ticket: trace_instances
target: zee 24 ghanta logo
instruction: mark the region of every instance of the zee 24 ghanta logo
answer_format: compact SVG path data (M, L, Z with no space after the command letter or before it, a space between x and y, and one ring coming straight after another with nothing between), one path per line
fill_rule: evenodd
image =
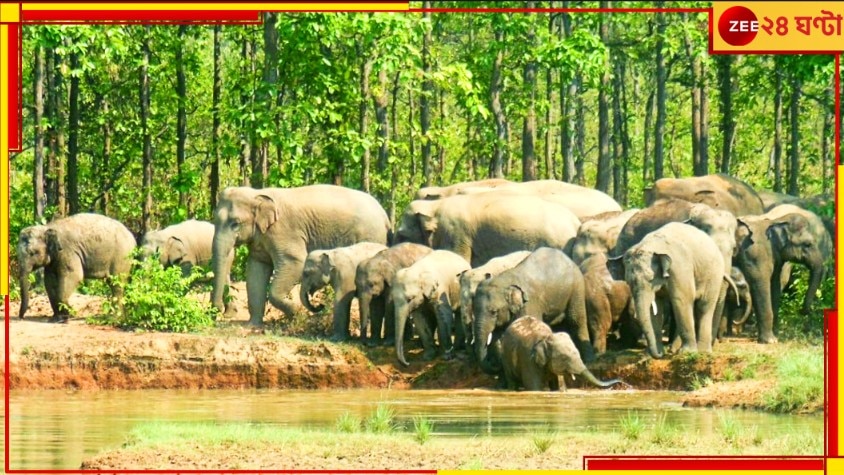
M770 36L787 36L791 28L807 37L813 34L813 27L816 35L833 36L841 36L843 16L821 8L819 16L793 16L793 25L788 17L782 15L772 19L765 15L761 20L758 20L754 12L744 6L733 6L724 11L718 21L718 31L722 39L727 43L733 46L743 46L749 44L757 35L760 30Z

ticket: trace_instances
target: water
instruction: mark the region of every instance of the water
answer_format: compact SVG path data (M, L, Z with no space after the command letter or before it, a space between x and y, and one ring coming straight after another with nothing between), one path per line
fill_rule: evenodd
M143 421L244 422L318 428L333 427L338 417L346 411L365 419L379 403L387 403L395 412L398 423L411 428L414 416L424 416L435 423L435 434L440 436L507 435L530 432L547 428L561 432L593 430L603 432L618 431L618 420L633 409L650 424L661 418L705 435L717 432L719 410L683 408L679 402L682 393L659 391L593 391L571 390L565 393L519 393L481 390L456 391L342 390L335 391L227 390L202 391L141 390L133 391L68 392L62 391L11 391L9 412L11 469L77 469L83 460L102 451L119 447L133 426ZM823 416L799 416L775 415L752 411L730 410L731 416L746 426L758 425L771 435L800 431L823 433Z

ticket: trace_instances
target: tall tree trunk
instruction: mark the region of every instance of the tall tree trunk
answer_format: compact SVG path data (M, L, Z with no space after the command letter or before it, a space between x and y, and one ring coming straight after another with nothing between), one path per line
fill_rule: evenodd
M633 152L633 147L631 142L628 124L628 97L625 80L626 74L626 61L621 61L619 65L619 82L621 94L619 111L620 111L622 158L622 168L621 199L620 204L626 207L629 202L629 169L630 159Z
M71 75L70 81L68 131L69 129L68 148L67 173L65 187L66 185L69 210L70 215L76 214L80 212L78 181L78 155L79 151L78 147L79 125L79 79L78 75ZM74 51L70 55L70 71L77 71L79 68L79 58L78 53ZM70 46L69 39L65 46Z
M654 144L654 180L658 180L663 177L664 155L664 141L666 114L666 70L664 54L664 40L666 27L664 13L656 13L657 30L656 51L656 107L657 107L655 128L654 133L655 137ZM664 2L660 1L655 5L659 8L664 8Z
M423 21L425 24L425 31L423 37L422 62L423 70L423 76L422 89L420 99L420 116L422 143L422 161L425 186L432 186L431 154L431 139L429 135L430 129L430 100L433 94L433 82L431 76L431 55L430 50L432 41L431 34L431 13L426 10L423 14ZM425 0L423 3L423 9L431 9L431 0Z
M411 168L411 181L415 181L418 170L415 151L416 146L413 132L415 123L415 105L413 93L413 85L409 83L408 88L408 142L409 156Z
M789 178L788 193L794 196L799 196L799 184L798 179L800 174L799 153L799 143L800 139L799 124L799 104L801 96L801 81L795 74L791 82L792 91L790 103L790 124L791 128L790 133L791 140Z
M650 147L651 143L650 140L651 136L650 132L653 119L654 102L655 96L655 91L651 90L646 101L645 108L643 140L643 183L650 183L652 176L652 169L651 162L652 156Z
M504 149L506 146L505 116L501 102L501 92L502 84L501 71L503 59L504 47L504 32L500 27L496 27L495 32L495 40L494 44L497 49L492 68L490 91L490 102L496 125L496 136L492 161L490 169L490 177L497 178L503 178Z
M264 15L263 41L264 49L263 83L265 89L259 100L260 107L269 111L269 117L273 120L275 114L276 92L278 73L278 32L276 26L278 14L267 12ZM266 186L268 175L269 149L269 140L262 137L259 152L253 157L252 168L252 188L262 188Z
M626 94L624 89L625 71L625 61L623 56L619 56L614 60L613 97L613 107L614 115L613 124L614 150L613 173L613 196L616 201L626 204L627 198L627 169L629 161L630 147L630 141L627 129L626 118Z
M703 52L704 57L700 62L699 84L700 106L700 117L699 121L700 125L699 149L700 159L701 174L706 176L709 172L709 166L708 162L709 156L709 112L707 71L706 68L707 62L705 59L707 53Z
M48 206L55 206L55 216L60 217L67 214L66 199L64 183L64 141L63 128L59 125L64 123L62 112L63 92L64 90L61 71L61 58L54 49L50 48L47 52L47 70L48 78L47 103L46 114L50 122L50 126L48 130L48 163L47 184Z
M437 174L438 179L437 184L441 186L446 184L446 147L440 142L436 144L437 148L438 166ZM438 102L440 130L445 130L446 127L445 122L447 115L445 101L445 90L441 88L437 90Z
M100 174L100 192L102 193L100 209L101 213L107 215L109 211L110 194L109 189L111 185L109 182L109 177L111 174L110 169L112 142L112 130L108 99L103 99L102 107L103 119L103 127L102 125L103 138L102 164Z
M368 105L370 97L370 77L372 66L372 59L367 57L363 61L360 68L360 84L359 123L359 132L361 140L366 140L368 133ZM361 176L361 189L365 192L370 193L370 167L371 155L369 147L364 146L361 163L362 167ZM360 43L357 48L359 58L365 54Z
M213 30L213 75L212 98L212 151L213 155L209 179L210 184L209 209L213 212L216 207L217 199L220 189L220 161L221 157L220 144L220 111L221 89L222 85L221 80L221 70L222 66L220 34L221 34L221 27L218 23Z
M774 144L773 151L774 191L779 193L783 191L782 168L782 162L783 140L782 134L783 106L782 98L783 92L782 69L777 65L776 56L774 58L775 64L774 68L775 84L774 109Z
M536 119L536 113L537 63L532 57L525 63L523 75L524 85L527 90L528 100L528 110L524 120L522 138L522 181L531 181L537 179L537 167L535 153ZM531 22L527 34L526 41L531 55L536 48L535 24L533 15L528 15L527 19ZM531 9L535 8L536 1L527 1L527 8Z
M377 168L380 174L386 171L389 157L389 147L390 125L388 118L389 90L388 78L386 69L383 65L378 73L378 94L373 95L373 100L376 118L378 125L379 149L378 153ZM398 93L397 85L393 91L394 95Z
M175 55L176 69L177 117L177 129L176 160L177 178L180 185L178 190L179 206L180 209L186 209L186 197L183 184L185 170L184 169L186 154L187 127L186 122L186 77L184 61L184 51L185 37L187 29L187 25L180 25L178 28L178 37Z
M692 42L687 32L684 38L686 51L689 60L690 74L691 110L691 144L693 164L693 174L696 176L702 176L706 174L706 170L702 168L700 144L701 142L701 114L700 110L702 101L701 90L697 83L704 80L698 76L701 61L700 57L695 51ZM684 20L687 20L687 14L684 14Z
M574 164L575 168L574 182L581 186L585 185L585 175L584 170L586 150L585 145L586 136L585 117L586 113L583 95L579 94L575 100L576 102L574 122L575 144L575 160ZM579 76L577 79L578 84L582 83Z
M396 72L393 82L391 110L391 123L392 127L386 131L388 140L390 132L396 137L400 137L398 127L397 114L398 98L400 90L400 86L401 70ZM389 218L394 230L396 222L396 193L398 186L398 178L399 166L396 160L390 165L391 177L391 185L389 193ZM387 155L389 152L389 146L384 146L385 159L384 163L386 166L389 162ZM384 89L386 95L386 83ZM380 159L380 151L379 153L379 161Z
M561 152L563 163L563 168L562 179L566 182L574 182L576 177L575 156L575 129L574 125L575 117L575 105L576 101L579 81L579 74L567 85L563 85L560 92L561 128ZM561 26L560 30L561 36L568 38L572 33L572 22L569 13L562 13L561 18ZM568 8L570 2L562 1L563 8Z
M44 113L44 47L39 45L35 47L34 70L34 83L33 87L35 108L34 115L34 163L32 179L33 183L34 218L35 222L40 222L44 215L46 200L44 185L44 131L42 126Z
M830 183L833 177L831 176L832 156L832 150L834 146L831 147L830 141L835 140L834 133L835 122L834 111L834 85L830 84L825 90L824 95L824 103L825 107L824 114L822 138L821 148L822 168L822 192L827 195L830 191Z
M612 175L610 152L610 139L609 106L607 94L610 87L610 79L609 66L605 60L604 71L601 77L598 95L598 108L599 122L598 127L599 153L597 166L596 189L608 193ZM601 41L606 46L609 42L609 15L600 15L600 25L599 29ZM602 9L608 8L609 2L605 0L601 0L600 5Z
M252 146L254 142L254 125L250 119L242 119L240 125L242 133L239 159L240 185L248 187L250 174L248 170L249 166L252 162ZM241 73L242 78L252 77L251 74L254 69L254 56L249 37L244 37L241 47L241 51L243 66ZM251 97L252 93L245 87L241 90L240 100L240 104L243 110L251 110Z
M553 83L553 70L549 67L546 71L546 102L545 125L544 142L545 140L545 150L544 155L545 168L544 179L552 179L556 178L554 158L553 159L554 141L552 111L553 91L552 87ZM555 20L553 16L549 15L548 30L549 39L553 35L554 31ZM553 7L554 1L549 4Z
M139 83L140 117L143 144L142 161L143 170L142 193L143 197L142 212L141 234L145 234L151 227L152 197L152 186L153 172L151 138L149 127L150 99L148 68L150 57L150 25L143 26L141 50L142 56L139 71Z
M718 70L722 120L720 127L723 139L722 145L721 162L720 172L730 174L732 144L735 131L735 121L732 110L732 76L731 71L734 58L732 55L720 55L718 58Z

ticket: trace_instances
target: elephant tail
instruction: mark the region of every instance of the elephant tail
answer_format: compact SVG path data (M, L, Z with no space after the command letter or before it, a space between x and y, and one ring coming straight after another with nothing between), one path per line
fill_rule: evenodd
M601 381L596 377L586 368L581 374L585 379L597 387L605 388L624 382L620 379L613 379L605 381Z

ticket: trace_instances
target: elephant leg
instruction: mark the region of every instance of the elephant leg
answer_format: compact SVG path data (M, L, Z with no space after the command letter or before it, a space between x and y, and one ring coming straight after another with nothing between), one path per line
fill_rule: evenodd
M437 323L439 343L445 360L450 360L453 356L453 348L451 336L453 325L453 312L450 306L447 302L442 302L437 305L436 311L437 313Z
M272 277L269 293L269 300L272 305L281 310L288 316L294 315L298 312L299 308L288 296L291 290L301 277L302 271L304 264L301 260L290 257L286 257L279 262Z
M395 333L394 313L394 309L390 309L390 313L388 315L385 301L387 296L381 295L373 297L370 302L370 335L366 343L369 347L384 343L382 336L382 328L389 331L392 326L392 333ZM392 315L392 325L388 325L384 328L385 320L389 315ZM395 344L394 340L390 345L391 346Z
M676 328L682 343L679 352L697 351L697 342L695 334L693 308L693 304L687 301L690 297L683 295L672 295L670 298Z
M606 350L607 337L612 321L612 317L609 302L606 298L601 298L591 303L587 303L587 311L589 311L588 320L588 328L592 344L596 354L603 354Z
M711 352L714 341L714 325L713 321L715 312L718 308L718 301L710 299L704 298L695 302L694 309L694 315L699 317L696 332L696 339L698 350L704 352ZM721 295L725 294L725 288L718 291Z
M350 318L351 304L354 297L354 292L348 292L338 298L335 298L333 314L333 332L332 341L346 341L351 338L350 329ZM361 329L361 333L366 330Z
M455 317L453 321L454 323L454 331L455 335L454 350L457 351L463 351L467 349L469 344L466 335L466 328L463 322L462 316L463 310L459 309L460 318Z
M52 272L44 270L44 284L48 297L53 314L52 319L57 321L59 313L58 280L56 275Z
M112 295L112 299L117 309L119 315L123 315L124 311L123 301L124 289L127 280L126 276L120 275L122 276L116 276L112 278L107 278L106 281L110 289ZM116 283L113 279L117 279Z
M271 277L273 269L271 264L259 261L251 257L247 260L246 267L246 283L248 306L250 317L250 325L254 327L262 327L267 298L267 286Z
M427 311L419 309L413 312L412 317L414 329L415 329L421 341L423 349L423 360L428 361L433 360L436 356L436 348L435 348L431 321L430 323L431 317Z
M713 345L722 335L721 329L722 327L722 319L724 319L724 312L728 287L730 285L725 281L723 281L718 296L712 319L711 334L711 340Z
M504 372L504 378L505 388L509 390L513 390L514 391L518 389L519 382L518 378L510 371L506 370Z
M565 383L564 376L553 374L548 375L548 385L551 391L560 391L562 387L565 390Z
M384 315L383 321L384 323L384 335L383 346L394 346L396 335L394 303L390 295L389 287L386 287L383 295ZM408 332L409 328L405 331L405 341L412 337L412 332Z
M546 380L544 371L538 368L530 368L522 372L522 381L523 385L527 391L540 391L545 388Z
M52 321L57 322L66 322L71 315L72 310L69 306L69 301L70 297L76 290L84 277L84 273L81 266L76 266L69 269L65 269L65 273L58 276L56 280L56 303L53 309L54 313Z
M781 301L782 289L778 284L781 279L782 271L781 265L775 268L771 278L771 300L772 322L772 330L774 335L778 334L779 324L779 318L778 314Z

